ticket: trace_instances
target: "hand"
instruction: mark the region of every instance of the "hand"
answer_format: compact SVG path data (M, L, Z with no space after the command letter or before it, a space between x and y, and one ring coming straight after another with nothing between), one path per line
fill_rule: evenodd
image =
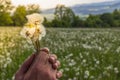
M41 49L39 54L34 54L29 57L23 64L17 72L15 76L15 80L56 80L62 76L62 74L59 70L58 72L57 69L60 65L60 63L57 59L57 56L49 53L49 50L46 48L42 49Z

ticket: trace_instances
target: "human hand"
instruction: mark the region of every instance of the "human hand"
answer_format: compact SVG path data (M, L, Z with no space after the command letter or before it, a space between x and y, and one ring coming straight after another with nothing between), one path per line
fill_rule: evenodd
M15 75L15 80L56 80L62 76L62 74L59 70L58 72L57 70L60 65L60 63L57 59L57 56L49 53L49 50L46 48L44 48L40 50L40 53L36 54L32 54L23 64L20 68Z

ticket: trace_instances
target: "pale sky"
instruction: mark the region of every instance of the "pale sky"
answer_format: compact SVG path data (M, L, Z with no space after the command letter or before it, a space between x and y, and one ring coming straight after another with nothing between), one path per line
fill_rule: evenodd
M57 4L63 4L67 6L71 6L77 4L81 4L90 3L99 2L110 1L112 0L12 0L12 3L15 5L20 5L25 4L23 5L32 4L39 4L42 10L45 9L53 8L56 7Z

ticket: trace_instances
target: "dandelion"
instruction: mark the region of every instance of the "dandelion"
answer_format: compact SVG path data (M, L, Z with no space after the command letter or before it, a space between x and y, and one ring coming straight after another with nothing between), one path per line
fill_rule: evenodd
M34 13L30 15L27 15L26 17L28 21L24 26L24 27L21 32L20 34L25 38L29 41L27 42L32 42L37 52L39 51L40 47L40 42L39 42L42 38L43 37L47 34L46 33L44 26L42 24L44 20L43 16L39 15L41 14Z
M84 60L81 62L86 63L86 59L82 59Z
M96 64L99 64L100 62L101 61L96 61Z
M115 66L114 71L116 74L120 72L119 71L117 67L116 68Z
M77 71L76 76L79 76L80 74L80 72L78 72Z
M105 68L108 70L109 70L113 69L113 65L109 65L109 66Z
M84 78L88 78L89 76L90 75L88 70L87 69L84 73Z

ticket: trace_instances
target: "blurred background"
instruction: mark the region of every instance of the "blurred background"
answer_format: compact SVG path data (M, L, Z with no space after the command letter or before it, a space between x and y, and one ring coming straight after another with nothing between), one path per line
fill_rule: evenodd
M47 32L47 35L43 39L41 42L41 47L46 47L50 48L51 52L57 55L59 60L60 60L61 64L60 70L63 72L63 77L59 80L120 80L120 0L66 0L12 0L0 0L0 80L14 80L14 75L15 73L26 58L34 52L34 47L30 44L23 38L20 36L20 32L23 26L27 21L25 16L34 13L39 13L44 16L44 20L43 24L46 28Z

